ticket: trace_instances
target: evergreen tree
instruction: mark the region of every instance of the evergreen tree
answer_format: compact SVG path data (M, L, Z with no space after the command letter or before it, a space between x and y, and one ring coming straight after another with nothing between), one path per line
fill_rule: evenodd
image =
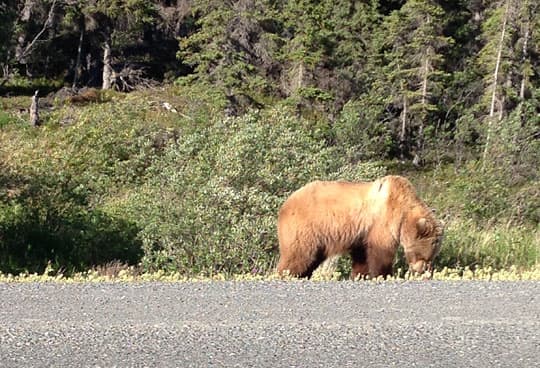
M303 0L299 2L276 2L272 8L275 19L281 19L284 26L280 35L283 45L276 58L282 66L281 90L284 95L298 100L302 104L306 104L311 108L327 109L331 117L350 99L358 95L360 91L366 90L365 73L372 33L378 22L378 1L362 2L348 0L324 1Z
M374 83L376 93L387 96L387 103L392 111L399 112L399 120L398 137L402 156L411 152L415 154L417 160L423 149L426 128L431 127L429 123L439 109L437 102L442 93L444 85L444 77L448 74L443 70L444 62L444 56L443 51L454 41L449 37L445 36L443 32L445 24L445 14L442 8L433 1L429 0L408 0L401 9L392 13L385 21L376 41L376 46L379 50L380 77Z
M515 36L512 42L513 46L512 61L515 66L512 71L513 76L512 80L517 96L520 105L532 97L532 91L540 86L539 74L540 70L540 61L537 56L540 48L540 2L529 0L524 1L515 2L516 9L515 26Z
M484 83L484 92L480 101L479 107L486 112L490 119L496 118L501 120L505 111L504 105L507 98L513 94L512 90L508 88L509 71L511 70L511 57L512 49L511 40L513 39L515 30L512 26L511 18L512 14L511 0L497 1L493 8L489 10L488 17L482 26L482 38L485 42L476 61L480 72L483 77Z
M258 99L261 93L272 93L272 89L264 75L275 66L270 55L270 50L276 47L271 33L275 25L265 17L265 1L253 0L224 2L212 0L206 0L193 3L192 11L196 19L196 30L180 40L180 49L178 56L182 62L193 67L194 74L182 79L186 83L197 82L211 85L221 90L231 101L230 107L234 109L246 103L238 100L248 99L248 103Z
M10 56L12 64L20 69L24 68L24 74L31 78L36 72L41 74L47 75L50 57L48 46L50 46L55 35L58 22L57 16L60 1L54 0L42 1L28 0L23 1L18 1L17 8L17 18L15 22L11 43L14 46Z
M286 41L280 61L286 64L286 94L304 93L307 87L313 86L314 73L317 66L327 60L332 41L332 25L330 21L332 12L332 1L299 0L286 2L282 10L282 16L286 27L284 37Z
M95 31L98 36L103 52L103 58L102 89L110 89L114 80L113 59L113 55L115 48L119 48L140 39L145 25L153 23L156 18L156 13L154 3L144 0L119 0L111 1L101 0L81 1L79 0L77 4L81 12L84 16L83 20L86 24L83 28L89 26Z
M514 110L522 110L523 105L531 95L531 91L538 87L538 80L532 80L535 76L534 69L538 70L538 60L531 57L534 50L539 44L538 25L540 21L539 7L536 2L511 0L496 1L488 11L488 16L482 27L482 38L484 44L476 61L479 72L483 76L484 86L483 94L476 107L479 116L484 122L485 129L483 155L483 167L488 161L492 161L498 157L499 148L507 145L499 139L517 143L518 135ZM514 124L513 134L510 128ZM523 112L531 110L525 108ZM504 137L500 132L505 132Z
M14 30L14 23L16 18L15 7L16 0L11 0L0 3L0 40L3 40L0 43L0 65L2 68L2 74L0 77L0 85L6 82L9 76L9 56L11 48L11 41Z

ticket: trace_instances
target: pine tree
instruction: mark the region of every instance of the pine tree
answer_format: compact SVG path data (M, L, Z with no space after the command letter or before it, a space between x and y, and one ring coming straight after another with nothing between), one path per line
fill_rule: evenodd
M370 57L373 33L382 20L378 12L379 0L373 0L369 2L362 2L346 0L334 1L331 17L331 49L326 67L331 70L335 81L331 86L336 99L338 109L350 99L358 96L363 93L370 92L368 67L370 63Z
M193 68L194 74L181 79L185 82L197 82L212 85L225 94L231 103L233 109L246 103L238 101L246 97L249 101L257 100L259 94L265 92L272 95L272 88L265 74L275 66L269 52L276 47L272 33L272 23L265 14L265 1L251 0L232 2L226 2L211 0L194 2L192 10L196 20L196 30L180 40L180 50L177 55L181 61Z
M517 39L515 43L516 55L515 59L518 65L516 73L519 75L519 101L522 103L531 97L531 92L535 87L532 80L537 74L540 67L540 61L535 55L540 48L540 3L532 0L526 0L518 3L517 18ZM536 80L536 86L538 86L538 80Z
M153 3L145 0L118 0L114 1L98 0L85 1L81 0L77 0L72 6L76 8L73 12L83 14L79 19L81 32L88 28L93 31L99 38L99 42L103 56L102 89L111 89L114 78L114 71L112 66L114 54L117 49L139 39L143 30L145 25L153 23L156 18L156 11Z
M373 31L379 20L377 11L378 0L363 2L347 0L321 1L304 0L293 2L274 2L271 10L273 18L278 19L283 26L279 36L283 46L274 58L282 65L280 89L283 94L296 100L301 105L309 105L309 110L324 109L332 116L334 112L339 111L345 103L367 89L364 82L369 48Z
M385 21L376 41L376 46L379 50L379 57L380 77L375 81L374 86L378 94L388 96L386 101L390 109L399 113L399 120L398 137L402 157L412 151L416 156L417 161L420 157L424 145L425 131L429 124L430 119L439 109L437 102L438 98L442 93L445 77L447 73L443 70L444 58L443 50L453 42L451 38L444 35L445 15L443 9L432 0L409 0L401 9L392 13Z
M530 96L530 91L535 89L532 79L539 66L537 59L533 59L531 53L539 44L538 26L540 22L539 6L536 2L511 0L497 1L488 11L488 17L483 24L482 33L483 46L476 61L479 72L483 76L484 84L484 92L476 108L485 123L485 139L482 164L485 169L487 161L492 161L499 156L496 152L498 148L506 146L500 139L516 142L517 132L511 133L509 127L504 127L505 124L512 124L516 121L515 117L507 119L516 108L522 109L522 105ZM495 132L506 132L504 136L494 136Z
M0 65L2 68L2 74L0 77L0 85L6 82L10 74L9 69L10 64L9 57L11 46L11 41L14 31L14 25L16 18L15 6L16 0L11 0L0 3L0 39L3 40L0 44Z
M287 75L286 79L287 83L286 89L288 94L302 93L305 88L313 85L312 81L315 69L319 64L324 62L327 56L326 48L330 46L331 27L329 23L332 7L332 1L301 0L293 2L286 2L282 10L282 14L287 33L290 35L286 41L280 60L286 64Z

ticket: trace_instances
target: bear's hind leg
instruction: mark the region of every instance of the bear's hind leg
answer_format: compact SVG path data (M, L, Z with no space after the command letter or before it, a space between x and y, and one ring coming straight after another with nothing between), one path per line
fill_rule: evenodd
M292 254L281 254L277 269L279 274L283 274L286 270L292 276L303 278L310 278L317 267L327 258L323 250L319 249L313 254L305 253L300 255L298 251Z
M319 249L316 253L314 259L313 257L309 265L304 273L299 276L302 278L311 278L312 275L315 270L325 261L326 257L326 256L323 251Z

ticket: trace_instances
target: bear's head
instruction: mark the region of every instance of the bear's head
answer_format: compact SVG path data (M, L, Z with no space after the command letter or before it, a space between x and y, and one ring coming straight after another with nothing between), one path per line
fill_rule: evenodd
M441 223L435 219L430 211L423 210L420 214L414 210L406 218L402 225L400 240L404 250L405 256L409 265L409 270L413 273L422 274L427 271L431 272L433 261L440 251L443 234L443 227Z

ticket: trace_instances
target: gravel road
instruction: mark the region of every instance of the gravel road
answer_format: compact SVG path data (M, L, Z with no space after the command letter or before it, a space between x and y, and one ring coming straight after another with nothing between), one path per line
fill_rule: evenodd
M540 360L540 282L384 282L256 282L138 283L57 284L53 283L0 283L0 367L390 367L394 366L433 367L538 367Z

